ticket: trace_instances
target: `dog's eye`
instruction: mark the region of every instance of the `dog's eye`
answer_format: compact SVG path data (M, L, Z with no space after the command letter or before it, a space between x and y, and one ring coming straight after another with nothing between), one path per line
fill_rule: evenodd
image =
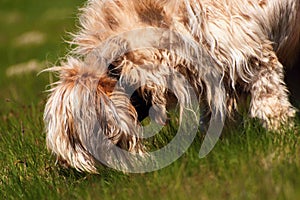
M149 110L151 107L152 106L151 101L144 100L146 99L142 97L140 92L137 90L135 90L135 91L132 95L130 99L132 104L135 108L138 115L138 120L141 121L146 118L149 114Z
M117 65L111 64L108 66L108 76L113 77L111 78L119 79L121 71L122 70L118 67L115 66Z

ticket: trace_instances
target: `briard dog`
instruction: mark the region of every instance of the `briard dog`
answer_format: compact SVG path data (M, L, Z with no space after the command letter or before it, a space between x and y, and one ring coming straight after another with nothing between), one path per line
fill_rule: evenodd
M112 155L106 154L114 145L136 155L146 155L147 150L143 147L141 133L144 131L140 121L151 112L153 121L159 124L167 124L168 106L173 103L181 113L192 108L191 96L194 91L199 102L203 102L206 109L210 111L211 115L222 116L230 115L235 108L239 95L247 93L251 96L249 111L251 117L258 118L267 129L278 130L282 125L287 124L297 111L289 101L287 88L284 82L284 64L289 63L296 55L300 38L300 0L88 0L85 6L80 10L79 29L70 42L75 46L61 64L47 70L58 73L59 81L53 84L46 106L44 115L47 137L47 145L57 156L58 160L81 171L97 172L97 164L102 160L109 160Z

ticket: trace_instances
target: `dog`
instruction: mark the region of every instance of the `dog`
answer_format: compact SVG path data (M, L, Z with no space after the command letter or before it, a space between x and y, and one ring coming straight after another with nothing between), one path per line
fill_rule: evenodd
M88 0L85 6L80 10L79 29L70 42L74 47L60 66L51 67L48 71L57 73L59 78L50 90L50 94L45 107L44 117L47 147L56 155L59 161L78 170L96 173L99 160L111 160L111 156L105 153L113 146L117 146L133 154L140 155L145 154L141 134L142 130L141 121L150 111L146 111L150 106L154 121L160 124L166 124L168 106L174 97L182 110L191 108L191 88L199 100L204 101L207 108L213 113L220 116L228 116L236 107L240 90L251 95L249 113L251 117L258 118L268 130L278 130L282 124L286 124L295 116L296 110L289 101L287 88L284 82L284 66L280 63L289 63L297 54L300 38L300 0L294 0L126 0Z

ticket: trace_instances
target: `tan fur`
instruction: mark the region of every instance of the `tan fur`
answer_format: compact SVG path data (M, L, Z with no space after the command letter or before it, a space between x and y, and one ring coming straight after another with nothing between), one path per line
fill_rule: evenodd
M177 72L184 75L200 98L205 98L209 108L225 116L235 107L237 85L241 86L245 92L251 92L250 116L260 119L267 128L276 129L295 115L295 110L288 100L288 92L284 82L284 71L279 59L286 63L292 59L299 45L300 35L300 0L145 0L89 0L85 7L81 9L80 30L75 34L71 43L76 46L63 66L50 69L59 73L60 79L53 88L46 106L44 116L47 135L47 146L63 161L79 170L96 172L96 164L99 157L115 163L109 158L98 154L110 146L109 141L132 152L142 154L144 150L140 140L141 128L136 110L124 88L116 82L124 83L133 87L140 86L139 93L141 97L155 105L158 123L165 121L168 96L168 87L174 88L176 97L184 108L189 108L190 102L187 85L178 76L169 77ZM100 135L108 136L107 143L98 144ZM122 163L122 155L118 155Z

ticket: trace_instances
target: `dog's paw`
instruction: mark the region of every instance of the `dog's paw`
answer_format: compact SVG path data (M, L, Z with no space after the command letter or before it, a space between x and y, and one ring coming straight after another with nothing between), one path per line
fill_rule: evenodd
M289 107L284 110L281 110L278 115L268 116L268 118L264 120L263 119L263 123L264 127L271 131L291 130L293 130L296 128L295 125L294 118L296 114L296 109L292 107ZM279 107L278 109L280 109Z

